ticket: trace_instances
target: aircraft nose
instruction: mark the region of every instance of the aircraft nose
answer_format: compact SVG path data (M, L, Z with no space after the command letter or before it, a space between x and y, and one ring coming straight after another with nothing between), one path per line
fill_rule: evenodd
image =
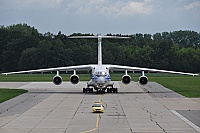
M105 81L104 77L99 77L97 81L99 83L105 83Z

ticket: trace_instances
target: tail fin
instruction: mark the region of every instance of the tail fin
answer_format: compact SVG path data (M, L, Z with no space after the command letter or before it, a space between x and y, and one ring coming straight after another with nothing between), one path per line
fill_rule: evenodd
M119 39L117 38L121 39L120 38L124 39L122 38L126 39L131 37L125 37L111 36L104 36L99 35L95 36L72 36L68 38L97 38L98 40L98 65L102 65L102 45L101 47L102 38L113 38L116 39L114 38Z

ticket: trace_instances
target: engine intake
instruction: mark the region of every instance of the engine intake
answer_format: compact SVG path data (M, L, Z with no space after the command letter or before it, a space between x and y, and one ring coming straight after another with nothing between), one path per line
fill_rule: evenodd
M148 82L148 78L145 76L140 76L139 79L139 83L142 85L146 85Z
M71 75L70 80L72 84L77 84L79 81L79 76L77 75Z
M57 75L53 77L53 83L56 85L60 85L62 82L62 77L58 75Z
M125 84L129 84L131 81L131 77L128 75L124 75L122 78L122 83Z

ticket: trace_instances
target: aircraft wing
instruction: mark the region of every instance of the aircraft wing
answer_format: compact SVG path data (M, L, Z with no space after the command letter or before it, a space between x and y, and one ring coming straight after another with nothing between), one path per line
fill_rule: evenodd
M75 66L61 67L53 68L39 69L33 70L21 71L15 72L1 73L4 75L14 74L29 73L40 72L44 72L59 71L72 71L74 70L79 71L90 70L97 65L77 65L79 66Z
M156 72L169 73L176 74L189 75L196 76L200 74L188 73L180 72L172 71L164 70L154 69L148 68L134 67L127 66L115 65L106 65L106 66L109 70L118 71L126 71L124 70L131 71L143 71Z

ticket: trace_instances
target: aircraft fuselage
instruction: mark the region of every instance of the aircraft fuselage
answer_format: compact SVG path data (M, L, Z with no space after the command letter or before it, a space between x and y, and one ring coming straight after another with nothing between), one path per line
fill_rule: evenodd
M102 65L98 65L96 66L92 69L91 78L89 82L87 83L87 87L92 87L96 90L100 89L101 90L106 90L106 88L111 87L113 87L113 82L112 84L109 72L109 69L105 67L107 66Z

